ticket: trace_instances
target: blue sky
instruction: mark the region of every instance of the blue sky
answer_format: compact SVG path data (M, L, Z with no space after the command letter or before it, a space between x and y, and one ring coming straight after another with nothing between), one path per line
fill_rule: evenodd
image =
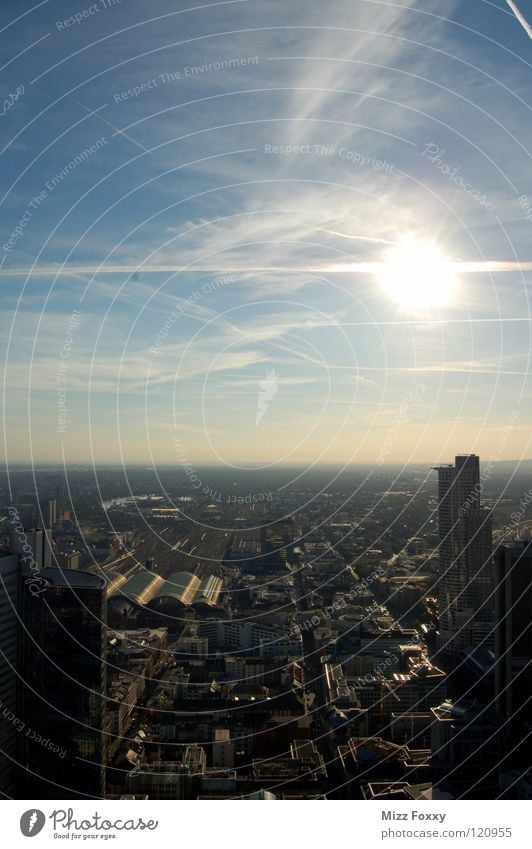
M532 42L505 2L318 0L249 0L204 4L133 0L89 2L2 3L2 216L0 333L5 372L5 458L12 461L176 462L176 443L192 463L437 462L465 450L500 459L529 457L530 264L532 260L532 171L530 167L530 67ZM446 304L429 307L397 302L384 291L375 268L405 236L433 245L458 266L455 291ZM532 1L522 0L520 10L532 21ZM428 274L426 288L438 286L437 275Z

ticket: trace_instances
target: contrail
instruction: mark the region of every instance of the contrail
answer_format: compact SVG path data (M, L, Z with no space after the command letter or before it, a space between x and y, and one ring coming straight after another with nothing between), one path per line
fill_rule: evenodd
M156 264L136 265L124 264L108 265L96 264L53 266L29 266L3 267L0 263L0 277L13 277L28 276L65 277L77 275L144 274L153 274L157 273L176 274L214 273L218 275L225 274L267 273L352 274L378 274L387 268L387 263L371 261L361 262L317 262L306 265L230 265L224 266L207 264L183 266L175 264ZM532 271L532 261L507 261L488 260L484 261L451 261L447 263L449 270L457 273L480 274L506 273Z
M347 234L342 232L326 229L323 232L333 235L339 236L347 239L364 241L381 244L384 244L392 246L397 243L384 239L371 237L360 235L355 235Z
M126 138L146 153L151 152L139 142L134 139L125 132L121 130L109 121L104 118L99 114L99 110L104 108L108 105L105 104L97 110L91 110L86 106L75 98L71 97L72 100L89 114L99 118L110 127L118 134L120 134Z
M532 28L524 16L513 1L514 0L506 0L507 4L510 8L521 25L530 38L532 39Z

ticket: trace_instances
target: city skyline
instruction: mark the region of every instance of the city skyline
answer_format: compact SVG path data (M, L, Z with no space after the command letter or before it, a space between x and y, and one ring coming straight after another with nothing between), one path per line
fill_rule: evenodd
M0 454L0 797L6 804L8 841L74 839L176 840L175 816L195 801L341 801L357 814L357 842L366 847L420 839L526 845L526 801L532 798L532 428L531 360L532 204L530 69L532 0L150 0L4 0L0 14L0 292L0 355L3 361ZM286 804L271 821L290 840L319 839L330 807L300 821ZM207 817L203 837L225 846L257 831L254 810L246 807L235 830Z
M11 798L129 799L133 795L144 800L279 799L382 800L525 799L530 778L525 748L530 687L532 489L526 479L481 462L477 455L458 455L426 479L421 468L381 469L377 478L356 469L340 477L317 471L314 479L271 474L269 493L244 475L238 484L228 472L211 473L206 488L168 468L163 482L153 469L129 469L120 480L111 470L17 470L0 482L0 495L6 514L0 521L0 603L3 624L0 649L6 664L2 681L2 752L0 792Z

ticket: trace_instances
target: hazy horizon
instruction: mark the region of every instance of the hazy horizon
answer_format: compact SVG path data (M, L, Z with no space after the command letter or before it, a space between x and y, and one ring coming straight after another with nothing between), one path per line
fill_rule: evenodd
M142 461L121 465L109 462L100 462L94 463L88 458L84 460L72 461L64 465L57 461L43 461L15 460L8 463L0 463L0 469L23 467L31 469L35 469L51 467L56 468L101 468L122 469L126 468L151 470L160 469L172 470L182 468L178 462L159 463L155 465L147 465ZM378 468L431 468L438 463L443 465L447 464L452 465L456 456L465 455L469 452L457 451L456 454L444 461L386 462L379 464ZM375 468L375 464L363 461L350 463L314 463L311 468L319 469ZM235 472L254 472L256 468L252 465L232 469L221 463L197 462L193 464L199 468L227 469L228 473ZM514 458L506 460L496 460L496 467L507 466L517 466L528 463L532 463L532 458ZM293 469L310 468L306 462L287 464L277 464L269 466L268 470L278 470L282 471ZM480 455L480 466L489 464L493 469L493 460L490 464L490 458Z

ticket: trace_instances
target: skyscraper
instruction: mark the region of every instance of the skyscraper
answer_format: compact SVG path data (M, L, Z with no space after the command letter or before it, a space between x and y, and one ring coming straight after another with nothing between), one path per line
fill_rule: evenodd
M103 797L105 790L105 763L104 723L106 684L105 648L106 644L106 603L105 580L101 577L77 570L50 568L39 572L40 583L38 592L30 591L32 585L25 586L22 595L22 673L20 705L26 724L26 731L20 738L20 750L22 798L66 798Z
M479 459L477 455L460 455L455 458L455 464L435 467L438 474L439 555L440 573L438 588L439 616L439 650L443 655L452 656L467 646L482 643L488 648L494 645L493 626L493 605L490 600L493 584L491 514L480 506L480 487Z
M0 551L0 736L0 797L14 797L16 752L17 737L22 730L22 722L17 712L17 677L16 673L17 657L18 612L19 594L19 558L17 554Z
M497 707L500 713L515 725L529 715L532 701L532 542L520 541L513 544L499 546L495 555L495 625L495 692Z
M46 512L42 512L47 521L47 527L53 527L57 522L57 501L54 499L49 499L46 503Z
M49 529L37 528L30 530L25 530L23 535L12 533L11 538L11 548L13 552L21 555L22 565L22 570L33 571L37 571L51 566L51 532ZM31 560L31 566L29 570L26 568Z

